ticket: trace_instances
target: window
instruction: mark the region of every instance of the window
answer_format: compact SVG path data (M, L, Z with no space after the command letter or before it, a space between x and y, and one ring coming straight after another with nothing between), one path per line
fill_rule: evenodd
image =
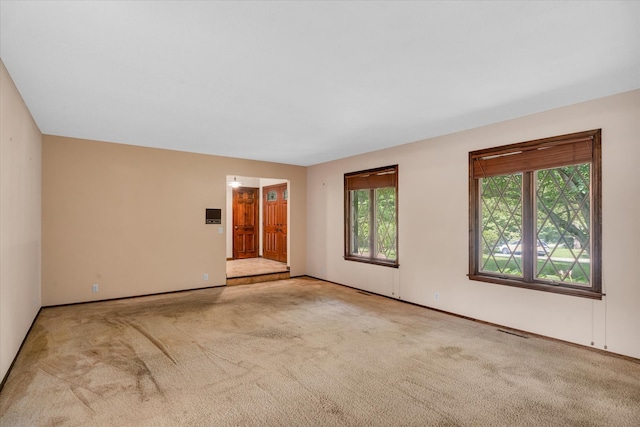
M601 129L476 151L469 153L470 210L470 240L469 279L598 299L602 296L601 289Z
M345 174L344 179L345 205L345 259L394 267L398 266L397 210L398 180L398 165Z

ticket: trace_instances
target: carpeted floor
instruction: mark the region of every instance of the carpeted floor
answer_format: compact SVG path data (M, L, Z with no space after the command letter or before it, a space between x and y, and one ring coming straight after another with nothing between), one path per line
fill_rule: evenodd
M637 426L640 419L640 363L537 337L522 337L499 331L496 327L456 317L317 280L302 278L246 286L217 288L157 296L43 309L0 395L0 426L211 426L234 425L277 426L303 425L336 426L402 425L407 426Z

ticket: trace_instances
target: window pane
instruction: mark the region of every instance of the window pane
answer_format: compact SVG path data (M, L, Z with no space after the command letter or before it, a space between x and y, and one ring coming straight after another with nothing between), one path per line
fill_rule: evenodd
M380 188L375 190L376 206L375 216L376 226L375 254L376 258L392 260L396 260L396 197L395 188Z
M370 190L352 190L350 193L351 207L350 205L352 222L351 225L351 244L350 253L353 255L361 255L366 256L369 254L370 230Z
M590 163L538 171L536 175L537 231L537 261L536 278L554 282L590 285L590 279Z
M521 243L522 239L522 174L511 174L480 179L481 191L480 223L481 227L481 250L482 258L480 271L482 271L522 277Z

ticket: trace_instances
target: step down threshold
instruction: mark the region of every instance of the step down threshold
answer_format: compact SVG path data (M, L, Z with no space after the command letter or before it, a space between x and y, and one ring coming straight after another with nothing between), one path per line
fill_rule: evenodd
M259 283L272 281L290 279L290 272L286 272L268 273L264 274L238 277L228 278L227 277L226 284L228 286Z

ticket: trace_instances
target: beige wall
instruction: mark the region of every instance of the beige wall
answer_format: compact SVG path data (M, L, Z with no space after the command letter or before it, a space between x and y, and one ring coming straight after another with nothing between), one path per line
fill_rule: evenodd
M226 233L219 233L219 225L205 225L205 208L223 208L223 227L226 216L227 174L288 179L293 193L291 215L291 275L303 275L306 271L306 168L286 165L45 135L43 145L43 201L42 306L172 291L225 284ZM94 283L99 285L99 293L92 293L91 288ZM206 272L208 280L202 278Z
M637 267L640 259L640 182L637 173L640 162L640 91L633 91L463 132L314 166L308 169L308 215L307 270L308 274L365 290L483 320L588 346L593 342L596 348L640 358L640 280ZM600 301L535 291L468 280L468 152L473 150L602 127L603 169L603 285L606 296ZM349 172L399 163L399 269L343 261L343 174Z
M41 162L42 136L3 63L0 60L0 279L0 380L4 377L40 307L41 206Z

